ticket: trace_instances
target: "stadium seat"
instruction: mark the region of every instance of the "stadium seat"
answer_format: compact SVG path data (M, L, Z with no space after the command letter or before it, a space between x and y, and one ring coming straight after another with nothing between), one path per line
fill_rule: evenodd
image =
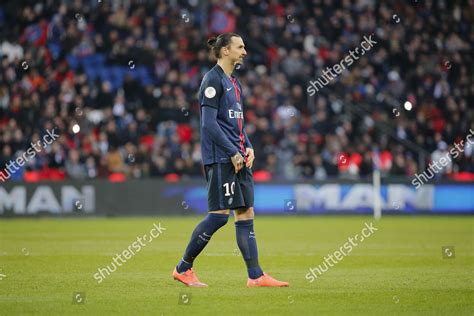
M36 171L26 171L24 174L23 180L26 182L39 182L41 179L40 172Z
M77 56L71 54L66 57L66 58L70 68L74 69L72 70L77 70L79 66L80 62Z
M96 80L99 74L98 73L97 68L93 67L87 67L86 69L85 67L85 72L89 80L94 81Z
M257 182L267 182L272 180L272 176L270 172L263 170L257 170L259 171L254 171L253 175L254 177L254 181Z
M170 173L166 175L164 179L166 180L164 181L171 182L178 182L180 177L175 173Z
M113 173L109 175L108 180L111 182L125 182L126 178L125 174L121 173Z

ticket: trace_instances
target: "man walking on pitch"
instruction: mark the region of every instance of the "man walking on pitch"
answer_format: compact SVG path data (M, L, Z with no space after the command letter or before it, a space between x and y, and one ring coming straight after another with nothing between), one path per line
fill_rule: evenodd
M205 247L214 233L227 223L230 211L234 210L237 243L247 266L248 276L247 287L279 287L288 286L287 282L278 281L262 271L258 261L258 250L253 225L254 211L253 207L254 199L252 166L254 159L254 151L245 131L243 122L244 120L241 84L232 74L236 65L242 63L246 53L244 42L240 36L234 33L225 33L207 41L218 61L214 67L206 73L202 81L199 93L199 100L201 107L201 148L207 183L208 193L208 215L195 227L183 257L173 271L173 278L191 287L208 287L205 283L199 281L192 268L195 259Z

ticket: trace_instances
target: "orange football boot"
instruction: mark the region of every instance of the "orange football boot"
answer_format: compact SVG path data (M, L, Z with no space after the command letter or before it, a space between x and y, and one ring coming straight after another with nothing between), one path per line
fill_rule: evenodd
M282 281L279 281L273 278L269 275L264 272L264 274L260 277L256 279L248 279L247 284L248 287L288 287L290 283Z
M183 283L187 286L190 287L208 287L208 285L199 281L199 280L192 269L193 268L191 268L186 271L182 273L178 273L176 268L175 266L173 273L173 277L174 279Z

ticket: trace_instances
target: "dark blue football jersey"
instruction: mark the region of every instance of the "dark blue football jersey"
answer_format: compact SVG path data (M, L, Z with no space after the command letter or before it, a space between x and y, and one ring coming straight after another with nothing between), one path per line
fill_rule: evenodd
M201 83L198 98L201 110L201 120L202 118L202 107L207 106L217 109L217 122L222 131L244 158L245 156L245 147L252 147L245 132L242 91L239 81L233 75L229 78L217 63L213 68L206 73ZM231 161L229 154L218 144L213 141L210 136L201 128L201 147L203 163L205 165L216 163L226 163Z

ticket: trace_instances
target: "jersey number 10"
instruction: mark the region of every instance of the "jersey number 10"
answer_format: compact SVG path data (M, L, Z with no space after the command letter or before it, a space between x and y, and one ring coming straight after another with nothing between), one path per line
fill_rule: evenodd
M223 186L225 189L225 196L229 196L234 195L235 187L235 181L233 181L229 186L229 183L225 183ZM230 191L229 189L230 187Z

